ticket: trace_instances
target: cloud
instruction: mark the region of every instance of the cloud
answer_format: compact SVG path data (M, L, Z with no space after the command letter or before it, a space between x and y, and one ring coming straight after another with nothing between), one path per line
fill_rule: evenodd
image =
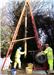
M1 8L10 0L1 0L0 3L0 8Z

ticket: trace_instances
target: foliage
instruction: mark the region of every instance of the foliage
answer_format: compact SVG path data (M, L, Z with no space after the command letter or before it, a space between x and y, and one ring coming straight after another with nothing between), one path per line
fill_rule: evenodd
M14 1L13 4L13 12L9 11L8 10L9 13L6 12L6 8L5 6L2 10L2 21L1 25L2 29L1 35L2 37L1 42L2 40L2 50L1 48L2 52L2 54L4 50L6 56L6 53L10 44L11 41L16 27L21 14L24 4L25 4L24 1L20 3L18 1L17 5ZM44 1L42 2L39 0L37 0L37 2L34 0L35 1L31 3L33 4L30 5L32 5L32 9L35 21L37 30L37 32L39 28L43 28L42 29L47 36L48 36L46 42L47 43L49 43L52 47L54 50L54 45L53 47L54 43L53 39L54 37L54 24L53 26L54 22L54 20L49 16L48 18L46 13L45 11L43 15L43 12L39 12L43 10L42 8L44 8L42 7L47 5L43 3L45 2ZM27 8L26 6L27 10L27 37L35 36L34 35L34 31L33 30L31 18L29 10L28 6ZM17 39L24 38L25 36L25 14L22 19L21 25L19 31L19 35L18 33ZM37 49L36 40L34 39L30 40L27 41L28 45L28 50L36 50ZM25 41L21 42L15 44L13 50L14 48L14 53L18 47L21 46L24 48L24 42ZM40 35L39 32L38 35ZM49 10L48 13L49 15Z
M54 45L53 47L54 43L54 39L53 41L54 35L54 19L53 19L50 17L44 17L44 14L43 16L41 15L35 15L35 21L38 29L41 28L42 28L42 29L47 36L46 42L44 43L48 43L54 50Z
M0 28L0 55L3 51L1 50L3 50L3 46L2 39L2 28Z
M3 8L2 15L2 20L1 25L2 29L1 36L1 55L6 55L7 52L10 45L10 43L12 39L13 35L15 31L15 29L19 20L23 7L25 3L24 2L24 1L21 3L18 2L17 5L14 1L13 4L13 10L14 8L13 12L9 11L9 13L7 13L5 8ZM32 9L35 21L36 27L38 33L38 36L39 38L43 36L40 36L40 33L38 31L41 27L42 31L44 31L44 32L47 36L47 38L45 42L46 43L48 43L54 50L54 39L53 41L54 35L54 20L49 16L47 16L46 12L47 14L46 10L43 14L42 9L44 4L44 0L42 3L38 0L38 2L33 2L32 5L33 9ZM31 50L35 51L34 50L36 51L37 49L38 51L36 41L35 39L30 39L32 40L27 40L27 52L28 50L27 55L26 61L23 59L25 59L23 55L21 59L23 61L21 62L25 62L23 63L28 62L29 59L29 62L34 60L32 60L31 52L30 54L29 50L33 51ZM26 9L27 7L27 37L29 37L34 36L34 32L31 18L29 8L27 5ZM25 37L25 14L22 19L21 25L19 29L19 32L16 39L20 39ZM22 51L24 51L24 41L22 42L15 43L13 48L11 58L13 62L14 60L14 56L16 51L18 47L22 47ZM51 11L48 11L48 15L49 13Z
M34 15L35 23L36 23L37 32L39 28L42 28L43 31L44 31L44 32L48 36L45 43L47 43L51 45L51 46L54 49L53 45L54 43L51 42L53 40L54 37L53 36L54 36L53 32L54 26L53 26L54 20L50 16L48 17L48 16L45 16L45 14L42 15L42 13L39 13L39 9L36 14L33 14ZM29 19L27 20L28 26L27 26L27 37L29 37L29 36L34 36L34 31L33 32L32 21L31 21L30 12L29 12L29 8L27 7L27 9L28 11L27 11L27 18ZM21 6L24 6L24 2L21 3L20 5L18 5L18 8L15 10L14 14L15 14L15 17L14 18L16 21L13 21L17 23L18 22L22 9L20 10L20 8L23 8ZM22 38L24 37L24 29L25 27L24 26L25 23L24 23L24 19L25 17L24 16L21 23L21 25L19 30L19 35L18 36L17 39ZM33 40L33 41L32 40L29 40L27 42L29 46L28 49L36 49L36 44L34 48L35 41ZM36 2L39 3L38 5L35 5L35 8L40 4L40 2ZM41 6L41 9L43 6L44 5L44 1L43 1L43 5ZM17 25L15 24L15 26ZM51 30L51 32L49 30ZM21 45L21 42L20 45ZM33 10L34 11L34 9ZM52 27L53 26L53 28ZM18 44L19 45L19 43ZM41 3L42 4L42 3ZM20 10L20 11L19 10ZM20 12L20 13L19 12ZM16 19L17 19L17 20ZM22 33L23 32L23 33ZM39 34L39 33L38 33ZM49 38L50 37L50 38Z

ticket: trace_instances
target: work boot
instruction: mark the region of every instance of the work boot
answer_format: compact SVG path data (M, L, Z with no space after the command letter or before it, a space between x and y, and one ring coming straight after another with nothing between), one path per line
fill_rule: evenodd
M22 70L22 68L19 68L19 70Z
M47 74L50 75L50 71L48 70L47 69Z
M49 72L54 74L54 70L52 71Z

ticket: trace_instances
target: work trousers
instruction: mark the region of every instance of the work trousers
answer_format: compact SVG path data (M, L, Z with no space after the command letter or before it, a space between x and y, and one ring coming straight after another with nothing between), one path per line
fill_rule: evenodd
M14 67L15 68L16 68L17 63L20 70L21 68L21 62L19 58L15 58Z
M53 71L53 58L52 60L48 60L49 67L49 71Z

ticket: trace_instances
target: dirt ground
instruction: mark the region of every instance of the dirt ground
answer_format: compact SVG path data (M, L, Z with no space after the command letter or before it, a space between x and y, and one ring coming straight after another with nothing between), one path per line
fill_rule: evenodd
M24 70L17 70L16 75L28 75L26 72L25 68ZM1 75L12 75L10 71L9 73L8 70L3 70L5 71L1 71ZM32 71L32 74L30 75L48 75L46 73L44 74L38 74L37 71Z
M29 75L48 75L50 75L46 73L45 71L41 70L34 70L31 72L33 73ZM28 75L30 74L27 74L25 69L21 70L18 70L17 68L16 75ZM1 71L1 74L0 75L12 75L12 73L10 72L7 71L9 70L5 70ZM54 75L54 74L50 74L51 75Z

